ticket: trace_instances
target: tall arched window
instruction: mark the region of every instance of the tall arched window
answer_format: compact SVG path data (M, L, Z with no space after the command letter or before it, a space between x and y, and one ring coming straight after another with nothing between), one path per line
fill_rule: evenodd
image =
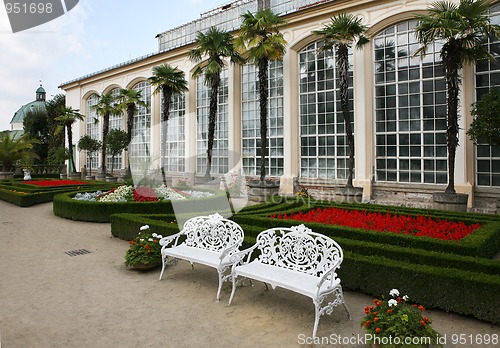
M430 47L428 54L423 59L413 56L419 45L414 33L416 20L401 22L385 29L374 37L375 106L376 164L376 180L390 182L433 183L446 183L447 179L446 114L446 88L443 68L439 57L440 44L436 43Z
M343 114L340 106L339 83L336 66L335 52L331 50L321 52L324 42L314 42L299 52L300 124L300 151L301 155L300 174L304 178L327 179L347 179L349 150L346 139ZM351 119L353 119L353 89L352 68L349 72L349 104L351 112Z
M260 170L261 143L260 136L260 115L258 85L258 68L252 64L246 64L242 66L242 152L243 170L246 175L260 175ZM283 136L283 63L280 61L272 61L269 66L269 79L268 120L267 165L267 175L276 177L283 175L284 161Z
M100 124L99 119L95 110L93 106L97 104L99 98L97 94L92 94L86 101L86 113L85 117L86 127L86 134L94 139L101 140ZM98 168L99 164L98 163L99 157L97 153L93 157L91 166L88 156L86 156L86 164L87 168Z
M166 144L166 153L162 154L165 170L171 172L185 172L185 94L173 94L170 107ZM165 142L165 136L162 132L161 137L161 142ZM164 105L161 101L161 107ZM160 97L163 101L163 96Z
M500 146L494 147L484 144L478 144L476 147L476 184L479 186L500 186ZM475 80L476 94L476 100L479 100L482 95L492 88L500 88L500 59L498 55L500 52L500 40L493 41L489 40L486 44L490 52L496 54L496 58L495 62L484 61L476 65L476 76ZM500 24L500 4L498 4L491 9L491 21L496 24Z
M110 115L109 124L109 130L118 129L123 129L123 114L119 114L117 115ZM113 165L113 169L122 169L123 167L123 163L122 154L120 154L114 157L114 163L112 163L112 156L110 155L107 156L107 168L110 169ZM110 93L115 97L117 97L119 93L119 88L115 88L110 91Z
M142 106L137 106L137 110L134 116L134 126L133 128L131 145L129 147L129 157L131 160L131 169L141 169L141 163L149 163L151 151L150 148L151 135L150 131L151 125L151 88L149 82L144 81L135 85L133 89L141 92L143 100L147 105L146 107Z
M214 140L214 145L212 153L212 160L211 173L218 174L228 173L228 73L226 68L221 74L221 80L218 97L218 110ZM210 87L206 86L204 76L199 76L196 81L197 139L197 174L204 174L206 171L206 156L208 135L210 92Z

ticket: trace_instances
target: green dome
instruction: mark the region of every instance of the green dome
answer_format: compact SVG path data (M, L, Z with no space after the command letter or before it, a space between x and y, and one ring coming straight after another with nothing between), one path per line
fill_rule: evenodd
M29 111L33 111L37 109L40 109L44 111L46 110L46 105L45 101L34 101L32 102L27 104L21 107L14 115L10 123L23 123L24 119Z
M36 93L46 93L45 89L40 85L40 86L36 91Z

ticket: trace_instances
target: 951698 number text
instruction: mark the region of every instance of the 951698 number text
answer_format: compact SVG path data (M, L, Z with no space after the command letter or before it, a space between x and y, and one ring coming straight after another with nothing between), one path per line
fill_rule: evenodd
M5 3L6 12L9 14L13 13L16 14L33 14L52 13L53 9L52 3L46 3L42 2L34 3L9 3Z

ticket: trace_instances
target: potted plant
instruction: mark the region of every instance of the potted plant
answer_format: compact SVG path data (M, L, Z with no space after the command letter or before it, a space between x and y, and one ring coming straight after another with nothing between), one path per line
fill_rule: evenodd
M78 148L81 150L85 150L89 161L89 172L87 176L84 178L91 180L95 179L96 178L92 176L92 162L95 152L96 152L101 149L102 145L102 144L99 140L95 139L88 135L84 135L86 136L81 137L78 142Z
M116 181L116 178L113 177L114 158L127 148L129 142L128 140L128 136L126 132L120 129L112 129L106 137L105 144L108 152L111 156L111 178L115 178L106 181Z
M377 299L373 300L374 305L365 307L365 315L362 320L361 324L367 332L367 340L375 347L425 347L438 344L439 339L439 335L431 326L431 321L428 317L424 315L425 308L415 303L410 303L407 295L401 296L397 289L392 289L389 293L390 299L386 300L382 296L381 300Z
M125 264L132 269L142 270L146 270L155 268L161 264L161 246L159 242L162 236L155 233L150 233L148 225L145 225L140 228L140 232L136 238L129 242L130 246L125 256Z

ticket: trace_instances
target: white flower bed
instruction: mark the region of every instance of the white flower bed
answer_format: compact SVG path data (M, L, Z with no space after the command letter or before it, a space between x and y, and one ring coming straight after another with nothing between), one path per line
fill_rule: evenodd
M188 191L182 191L188 194L193 198L203 198L210 197L214 196L214 193L210 192L202 191L186 190Z
M124 185L119 187L113 192L107 193L102 191L98 191L90 193L78 193L72 198L76 200L108 202L126 202L131 199L132 199L134 187ZM214 193L210 192L191 190L182 191L173 189L163 185L158 187L154 188L155 193L158 198L164 200L184 200L190 198L205 198L214 196Z
M97 201L97 198L98 196L103 194L105 192L101 191L95 191L97 192L78 193L72 198L76 200L89 201Z
M162 198L164 200L184 200L187 198L186 197L172 189L163 185L158 187L154 188L156 194L158 198Z
M125 202L129 199L128 198L132 196L133 188L134 190L133 186L128 186L124 185L119 187L114 191L99 198L100 203L101 202Z

